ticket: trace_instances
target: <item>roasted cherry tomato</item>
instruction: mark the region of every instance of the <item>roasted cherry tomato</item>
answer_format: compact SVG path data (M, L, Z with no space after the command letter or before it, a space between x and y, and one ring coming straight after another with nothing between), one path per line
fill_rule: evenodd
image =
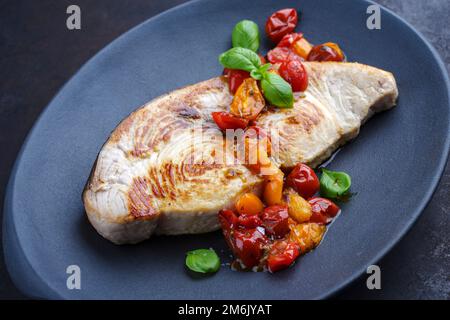
M318 178L314 171L308 166L299 162L294 168L288 176L287 179L287 185L291 187L299 193L303 198L307 199L311 197L318 191L320 187L320 183Z
M303 34L299 33L291 33L284 36L277 45L277 47L281 47L292 48L292 47L294 44L295 43L303 38Z
M298 15L296 10L291 8L286 8L288 9L283 9L276 12L271 15L268 19L266 23L265 30L267 35L273 42L277 43L287 34L292 32L295 28L298 22Z
M295 92L302 91L302 92L306 90L308 85L308 78L307 73L303 65L300 61L296 60L289 60L291 61L286 61L281 64L279 70L280 75L288 82L290 83L293 91Z
M224 73L228 78L229 88L232 94L234 95L244 80L250 77L250 73L246 71L242 70L232 69L226 69L228 68L224 69Z
M265 106L265 101L263 95L259 89L258 84L256 80L252 78L244 79L242 83L236 92L230 107L230 112L235 116L243 118L249 120L254 120L259 114Z
M253 126L249 126L246 130L246 136L247 136L253 139L259 139L257 140L261 142L266 144L261 146L265 148L268 156L272 155L271 154L271 139L267 132L263 129L257 126L251 125Z
M338 45L334 43L329 42L320 45L314 46L310 52L307 59L309 61L332 61L341 62L345 60L345 56L344 54Z
M308 222L312 215L312 209L310 203L308 202L295 192L293 191L288 193L287 198L289 215L295 222L300 223Z
M302 254L304 254L313 249L320 243L326 230L326 226L315 223L309 222L307 223L302 223L294 225L291 225L291 231L289 235L289 240L297 244Z
M262 212L264 206L262 202L259 198L259 197L252 193L245 193L239 197L235 204L236 209L240 215L257 215Z
M302 58L306 60L309 54L313 47L306 39L302 37L302 38L294 42L292 46L292 50L298 55Z
M311 216L310 221L320 224L326 224L330 222L338 213L340 209L336 204L329 200L324 198L319 197L315 197L308 200L311 206L312 212Z
M265 180L264 189L264 199L267 205L277 205L282 203L282 195L284 179L284 175L281 170L271 163L270 167L265 167L261 169L266 169L266 171L273 172L268 174L263 170L261 172L264 176Z
M223 72L223 76L224 74L228 79L229 88L231 92L234 96L237 90L245 79L250 78L250 73L244 70L232 69L225 68ZM261 55L259 55L261 62L261 64L266 64L266 58Z
M258 265L260 261L263 256L264 251L264 247L268 242L268 238L256 228L254 229L242 229L234 230L231 239L232 244L231 248L237 258L244 264L246 268L251 268Z
M220 211L218 215L219 219L220 224L221 222L222 229L227 230L234 228L238 223L238 218L236 214L231 210L228 210L224 209Z
M276 238L281 238L286 235L289 231L289 225L288 220L289 216L287 207L283 205L273 205L265 208L263 212L260 216L267 234Z
M286 61L297 60L301 62L301 58L290 49L285 47L277 47L268 52L267 57L270 63L274 64L278 64L282 63Z
M238 218L234 212L230 210L221 210L218 215L218 218L222 228L222 232L227 243L232 250L234 242L232 238L233 231L236 226L238 226Z
M245 158L244 163L253 173L258 174L260 173L262 168L270 167L271 162L267 152L268 151L263 148L258 147L261 143L257 138L248 136L244 136L244 148L243 153Z
M250 228L254 228L262 226L262 221L259 217L258 215L240 215L238 218L238 224L239 226L247 229Z
M271 247L267 260L267 267L269 271L273 273L280 270L288 268L296 259L300 254L299 250L299 246L293 242L289 242L285 240L279 240L275 241Z
M212 117L215 122L221 130L232 129L244 129L246 128L248 124L248 120L238 117L226 112L212 112Z

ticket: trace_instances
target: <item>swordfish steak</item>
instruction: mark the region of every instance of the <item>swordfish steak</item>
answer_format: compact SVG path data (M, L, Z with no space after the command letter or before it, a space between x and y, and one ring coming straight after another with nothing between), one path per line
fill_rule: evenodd
M231 208L238 196L245 192L261 193L263 180L260 176L252 174L245 165L236 161L236 153L224 147L225 138L211 118L211 113L217 111L228 111L232 98L225 78L218 77L177 90L155 99L137 110L121 122L108 139L99 154L83 193L83 200L89 221L102 236L117 244L134 243L147 239L154 233L169 235L203 233L219 229L217 214L220 209ZM346 142L357 136L361 125L374 113L394 107L398 94L395 79L391 73L372 67L356 63L304 62L310 85L303 95L296 98L293 109L266 108L256 121L256 125L270 131L271 137L278 141L278 151L272 160L281 167L288 169L300 161L314 167L329 157L333 151Z

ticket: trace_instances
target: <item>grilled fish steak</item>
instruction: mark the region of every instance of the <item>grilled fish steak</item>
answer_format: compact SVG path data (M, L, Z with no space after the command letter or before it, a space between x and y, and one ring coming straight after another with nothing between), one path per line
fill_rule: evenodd
M237 197L245 192L261 193L263 178L250 172L246 167L235 160L236 156L233 152L223 147L225 138L211 118L211 113L217 111L228 111L232 100L226 80L221 76L177 90L155 99L134 112L119 124L105 144L99 154L83 193L83 200L89 221L102 236L117 244L134 243L147 239L154 233L169 235L203 233L220 229L216 213L221 209L232 207ZM357 135L360 127L374 113L394 107L398 94L395 79L391 73L372 67L356 63L304 62L309 78L308 90L301 97L297 97L292 109L266 108L256 121L257 126L266 128L278 135L279 149L273 161L287 170L300 161L314 167L329 157L333 151Z

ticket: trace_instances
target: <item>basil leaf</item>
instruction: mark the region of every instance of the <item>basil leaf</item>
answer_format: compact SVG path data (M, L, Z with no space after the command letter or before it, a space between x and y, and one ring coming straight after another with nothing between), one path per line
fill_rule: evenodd
M272 65L269 63L267 63L259 67L258 71L262 74L266 73Z
M293 103L294 99L293 96L292 89L289 83L285 81L282 77L275 73L265 72L264 77L261 81L261 86L265 97L272 105L283 108L289 108L293 107Z
M225 68L234 69L244 70L250 72L260 67L261 63L259 56L254 52L248 49L239 47L235 47L223 53L219 57L219 61Z
M211 249L196 249L198 250L189 251L187 254L186 260L185 262L187 267L191 270L195 272L202 273L213 273L218 271L220 267L220 260L215 251Z
M263 75L259 69L255 69L250 72L250 76L256 80L261 80L263 77Z
M240 47L249 49L255 52L257 52L260 43L259 36L259 30L258 26L255 22L248 20L243 20L236 24L233 30L232 35L232 43L233 47Z
M347 173L343 172L338 172L325 169L322 169L322 175L320 179L320 192L322 196L329 198L338 198L347 194L351 186L351 177Z

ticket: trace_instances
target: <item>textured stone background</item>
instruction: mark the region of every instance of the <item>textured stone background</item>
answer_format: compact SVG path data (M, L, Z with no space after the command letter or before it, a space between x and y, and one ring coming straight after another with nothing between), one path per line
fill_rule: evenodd
M61 87L89 58L118 36L132 27L156 14L185 1L181 0L98 0L94 1L84 0L0 0L0 151L0 207L3 208L3 196L10 171L18 151L27 133L42 110ZM382 290L370 291L366 289L364 277L336 296L337 299L450 299L450 167L446 172L431 202L417 223L404 238L379 264L382 270ZM409 22L425 35L438 50L450 71L450 30L448 26L450 11L450 0L378 0L379 3L391 9ZM75 33L61 27L65 25L67 6L75 3L82 7L83 29ZM0 260L0 298L24 298L12 283L6 271L2 254Z

